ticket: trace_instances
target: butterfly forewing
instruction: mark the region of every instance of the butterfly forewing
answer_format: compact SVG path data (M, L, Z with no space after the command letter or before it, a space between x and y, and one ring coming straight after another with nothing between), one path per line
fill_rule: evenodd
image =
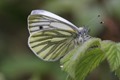
M74 25L68 21L54 14L47 11L41 10L33 10L31 13L31 15L29 15L28 20L28 28L30 33L36 32L41 30L42 28L42 30L45 29L43 30L49 29L53 29L54 28L68 30L75 31L77 33L78 32L78 28Z
M57 60L63 56L73 48L74 48L74 37L78 36L77 35L77 34L71 31L57 29L53 29L51 30L46 30L40 31L36 33L31 34L31 36L29 38L29 45L33 52L39 57L44 60L50 61L54 61Z
M50 18L46 16L32 15L30 15L28 19L29 21L28 20L29 25L29 29L30 33L38 31L42 30L41 29L41 28L45 30L47 29L51 29L55 28L59 29L57 28L61 29L74 31L70 26L64 23L62 23L58 20L56 20L52 18ZM37 18L34 18L35 17Z

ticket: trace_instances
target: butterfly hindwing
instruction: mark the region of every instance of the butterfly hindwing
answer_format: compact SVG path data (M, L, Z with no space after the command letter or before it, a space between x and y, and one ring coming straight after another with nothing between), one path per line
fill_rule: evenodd
M75 44L74 43L74 37L78 36L77 35L75 32L67 30L57 29L53 29L49 30L42 30L38 32L34 33L33 32L29 38L29 42L28 42L30 47L35 54L42 59L48 61L53 61L57 60L63 56L67 53L72 49L73 49Z

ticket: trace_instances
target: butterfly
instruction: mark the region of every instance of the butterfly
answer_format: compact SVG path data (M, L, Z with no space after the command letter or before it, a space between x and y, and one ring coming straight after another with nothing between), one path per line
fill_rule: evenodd
M55 61L60 59L67 54L73 49L77 46L83 44L86 40L90 39L90 36L88 34L88 29L84 27L79 27L81 28L76 27L75 25L63 18L55 14L48 11L42 10L33 10L29 16L28 17L28 28L30 36L29 36L28 40L28 44L30 48L33 52L33 53L43 60L48 61Z

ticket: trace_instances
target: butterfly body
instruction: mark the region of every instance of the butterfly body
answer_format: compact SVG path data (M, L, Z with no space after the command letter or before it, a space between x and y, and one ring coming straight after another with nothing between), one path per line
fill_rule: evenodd
M70 51L76 47L76 46L80 45L90 38L90 36L88 34L88 30L86 28L82 27L79 28L74 25L68 21L50 12L43 10L33 10L29 16L28 19L28 28L30 35L28 40L28 44L32 51L40 58L46 61L55 61L59 59L65 55Z

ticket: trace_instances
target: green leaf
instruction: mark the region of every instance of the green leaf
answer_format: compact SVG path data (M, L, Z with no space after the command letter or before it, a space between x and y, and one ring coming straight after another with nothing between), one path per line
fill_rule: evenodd
M67 80L74 80L69 74L66 79Z
M117 70L120 66L120 43L116 43L111 41L106 40L106 41L101 42L102 48L105 52L105 55L109 63L111 70L112 71Z
M76 62L76 58L72 57L79 52L77 51L77 49L78 51L80 46L79 46L74 49L68 54L64 57L62 58L60 62L61 62L62 70L66 71L72 78L76 77L74 76L75 74L75 67L76 63L74 62Z
M104 56L104 55L103 51L99 48L95 48L89 51L87 51L86 55L83 56L79 61L76 67L75 73L75 77L76 79L74 80L84 80L88 73L92 71L94 69L105 59Z
M70 80L74 79L75 80L81 80L85 78L87 74L91 71L96 67L97 67L97 64L98 66L100 62L104 59L104 55L101 49L100 48L100 39L96 38L93 38L87 41L83 44L78 46L69 53L64 57L61 59L62 69L62 70L66 71L69 75L69 76L68 80L70 79Z

